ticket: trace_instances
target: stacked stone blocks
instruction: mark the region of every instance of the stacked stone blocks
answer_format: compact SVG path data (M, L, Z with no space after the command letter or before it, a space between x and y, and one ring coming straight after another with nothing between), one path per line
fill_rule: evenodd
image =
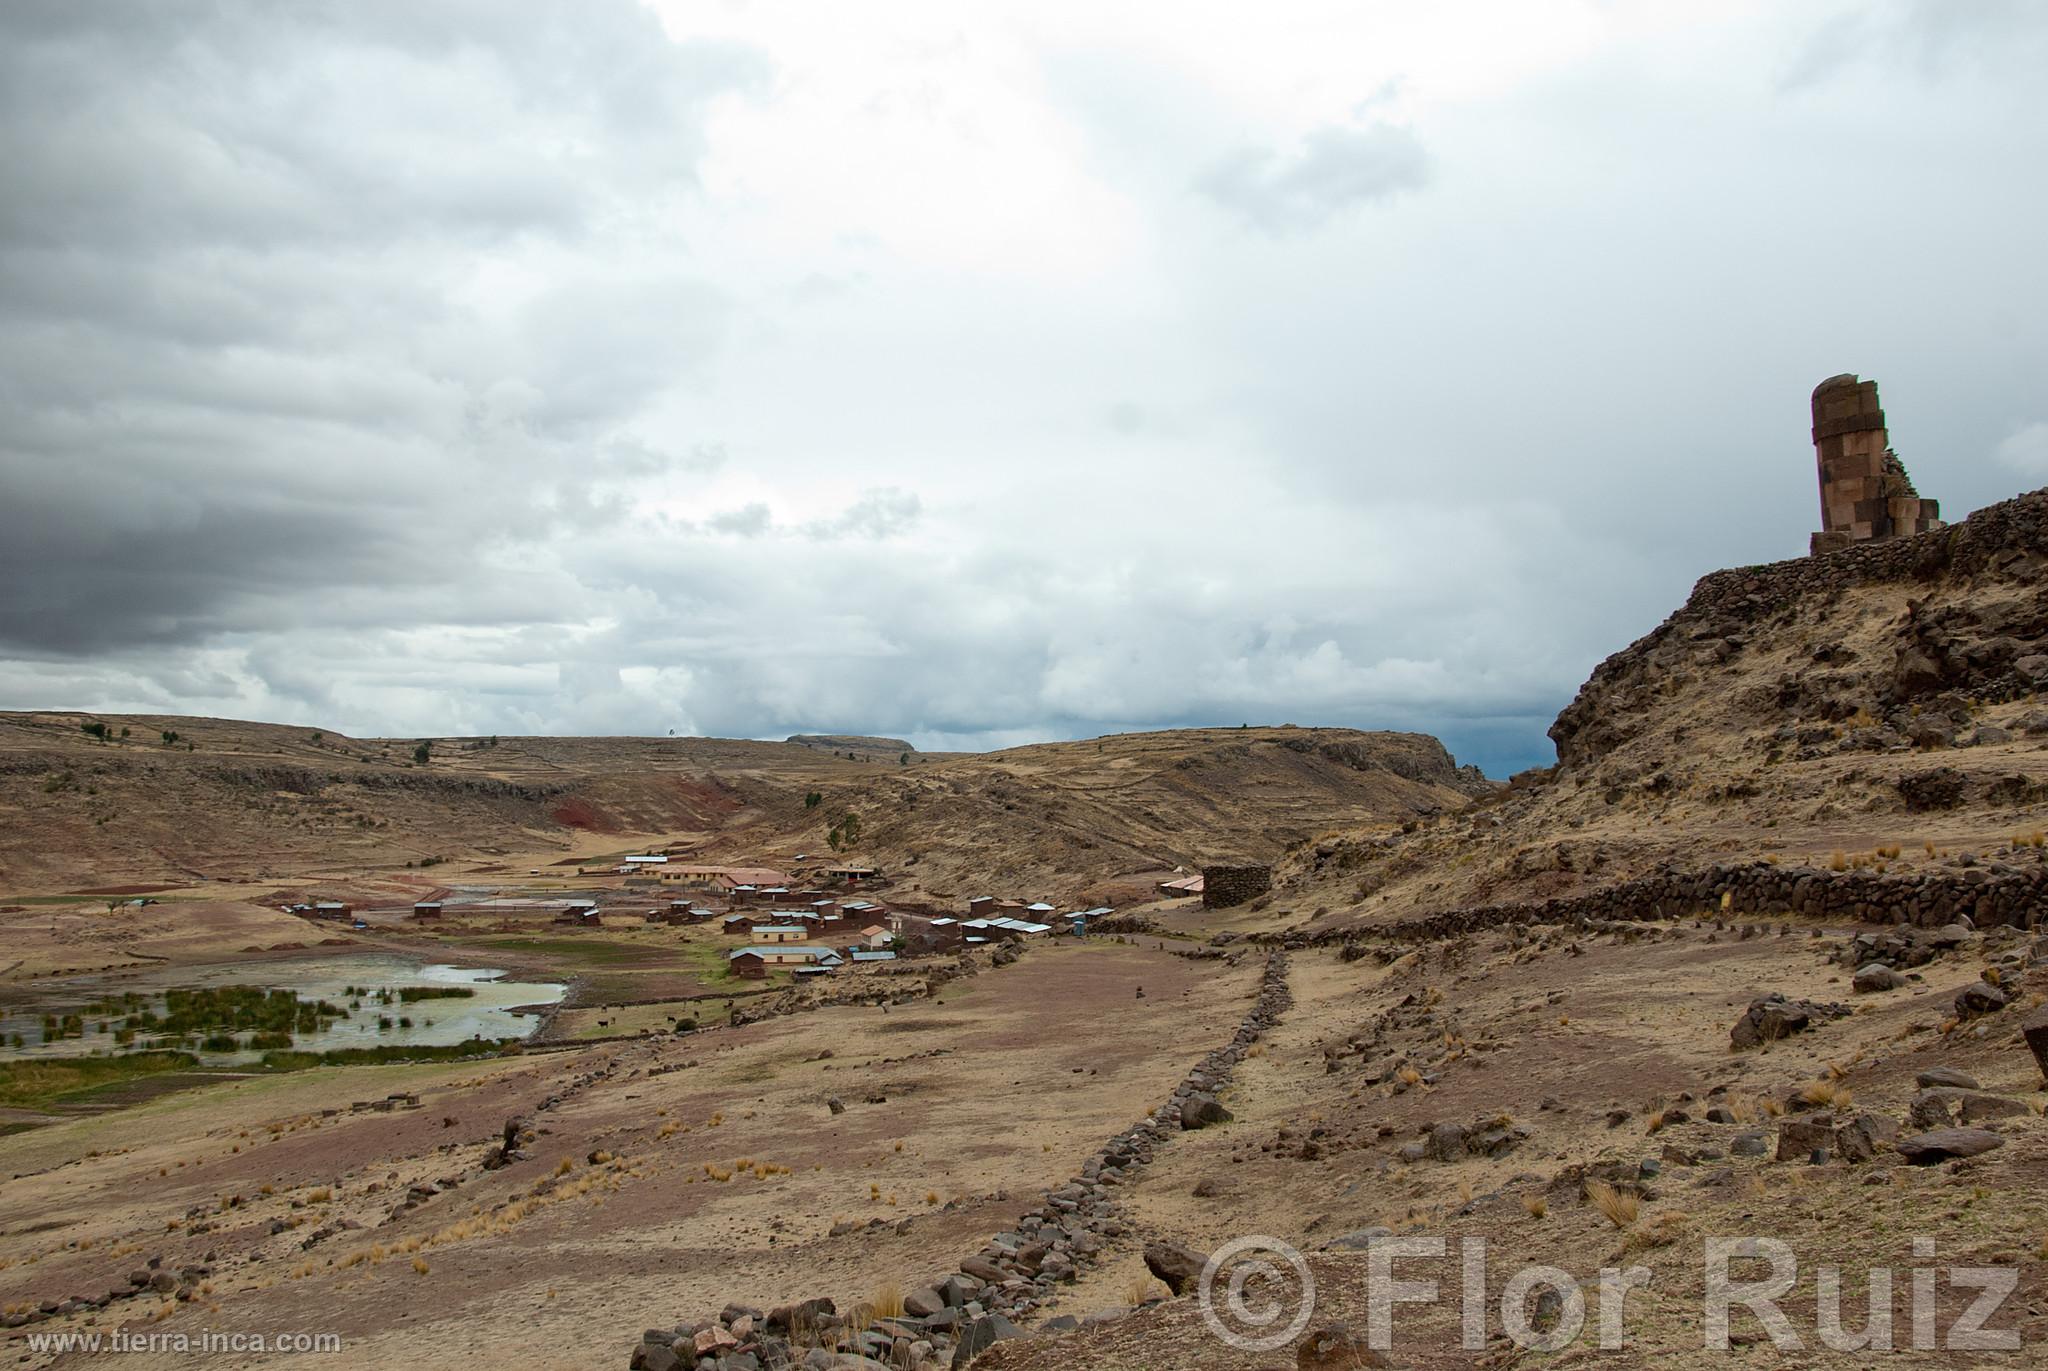
M1811 537L1810 549L1815 554L1834 551L1861 542L1909 536L1941 527L1938 502L1920 498L1905 468L1889 445L1885 418L1875 382L1848 373L1829 378L1814 390L1811 401L1812 439L1816 450L1823 527Z

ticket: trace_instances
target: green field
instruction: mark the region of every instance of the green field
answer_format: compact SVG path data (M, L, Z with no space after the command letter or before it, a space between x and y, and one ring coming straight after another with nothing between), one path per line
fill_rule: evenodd
M664 965L673 963L669 949L626 944L589 938L538 938L512 937L479 940L468 945L499 950L524 953L596 966Z
M20 1060L0 1063L0 1105L25 1108L42 1108L70 1096L164 1072L196 1067L198 1059L185 1052L142 1052L113 1056L34 1061Z

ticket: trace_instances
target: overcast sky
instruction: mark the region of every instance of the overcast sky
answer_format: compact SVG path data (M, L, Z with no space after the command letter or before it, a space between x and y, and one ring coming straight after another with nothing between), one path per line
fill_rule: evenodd
M263 4L7 0L0 33L0 706L191 712L301 722L359 734L876 732L960 748L1183 724L1314 723L1427 729L1495 775L1553 758L1543 728L1600 659L1653 627L1707 570L1801 554L1818 515L1806 396L1836 371L1877 377L1903 460L1950 517L2048 481L2048 7L2025 0L1393 3L686 3L382 0Z

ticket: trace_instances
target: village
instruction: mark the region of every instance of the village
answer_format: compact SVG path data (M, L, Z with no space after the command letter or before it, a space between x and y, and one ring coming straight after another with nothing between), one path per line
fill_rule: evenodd
M1048 900L976 895L949 909L922 895L890 898L890 877L870 863L838 862L790 871L767 866L694 863L656 852L627 854L578 863L571 874L534 869L526 882L491 883L457 877L407 898L392 890L309 896L278 905L287 914L371 937L427 934L455 938L543 932L550 938L597 930L638 932L663 928L688 929L717 940L717 965L703 979L796 984L922 958L950 956L1008 943L1080 937L1116 918L1113 905L1063 909ZM1203 902L1204 875L1173 873L1146 891L1162 907Z

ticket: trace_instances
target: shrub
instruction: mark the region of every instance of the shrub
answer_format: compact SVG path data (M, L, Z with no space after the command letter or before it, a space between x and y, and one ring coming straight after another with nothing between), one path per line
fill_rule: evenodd
M1635 1222L1640 1212L1640 1197L1634 1193L1621 1191L1605 1182L1595 1181L1586 1185L1587 1200L1596 1208L1618 1229L1627 1228Z

